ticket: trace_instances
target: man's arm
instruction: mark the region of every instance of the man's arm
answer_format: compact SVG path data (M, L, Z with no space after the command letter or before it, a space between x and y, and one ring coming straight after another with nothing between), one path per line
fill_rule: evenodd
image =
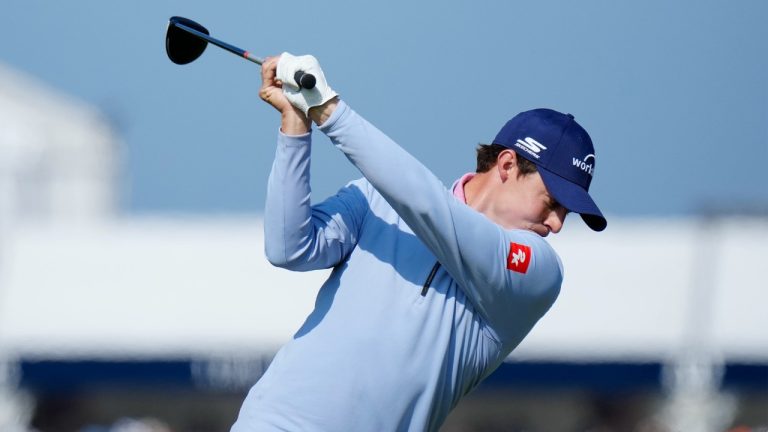
M276 152L268 182L265 212L265 250L268 260L274 265L300 271L331 267L342 261L351 251L355 244L360 223L366 211L365 199L359 188L352 186L345 187L335 196L314 207L310 207L310 166L311 144L310 122L300 110L294 108L284 97L274 74L274 68L267 67L262 70L263 85L260 91L260 97L281 112L281 125ZM267 59L268 64L277 60Z

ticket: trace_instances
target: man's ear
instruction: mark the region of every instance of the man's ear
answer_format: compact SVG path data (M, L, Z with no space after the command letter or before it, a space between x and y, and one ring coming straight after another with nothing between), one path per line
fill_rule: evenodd
M500 152L497 158L496 170L503 183L512 175L517 176L517 154L512 150L508 149Z

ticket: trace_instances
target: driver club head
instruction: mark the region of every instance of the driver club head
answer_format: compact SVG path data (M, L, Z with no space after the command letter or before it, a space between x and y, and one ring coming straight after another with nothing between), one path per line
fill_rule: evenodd
M204 40L199 38L176 26L177 23L191 28L207 35L211 35L205 27L196 22L186 18L175 16L170 18L168 25L166 36L166 51L169 58L172 62L181 65L190 63L202 55L208 43Z

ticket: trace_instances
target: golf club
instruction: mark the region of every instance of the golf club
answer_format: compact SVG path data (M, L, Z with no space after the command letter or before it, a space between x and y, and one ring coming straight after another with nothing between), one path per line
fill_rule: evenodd
M253 55L249 52L212 37L207 29L198 23L184 17L172 16L169 21L166 36L166 51L169 58L172 62L181 65L190 63L202 55L208 43L211 43L230 52L260 65L264 62L264 59ZM313 89L316 83L316 77L298 70L294 75L295 84L300 88L307 89Z

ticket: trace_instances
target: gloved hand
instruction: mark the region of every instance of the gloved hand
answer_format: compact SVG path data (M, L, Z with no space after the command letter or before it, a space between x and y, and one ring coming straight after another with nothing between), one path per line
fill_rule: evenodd
M283 83L282 89L284 94L293 106L301 110L304 114L308 116L308 112L311 107L319 106L338 95L328 86L322 70L316 58L310 55L300 56L294 56L284 51L281 55L277 65L277 74L276 78ZM309 89L300 89L296 84L294 80L294 73L299 70L315 76L316 80L315 88Z

